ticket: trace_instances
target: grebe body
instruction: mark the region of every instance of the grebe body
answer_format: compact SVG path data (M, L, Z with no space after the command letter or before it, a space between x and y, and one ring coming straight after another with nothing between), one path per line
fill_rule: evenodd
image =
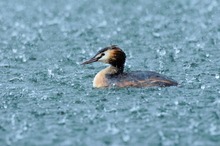
M113 46L107 47L102 49L93 57L89 60L81 64L87 64L99 61L100 62L102 62L110 64L110 66L100 71L95 77L93 81L93 87L99 88L104 87L110 87L114 86L119 87L145 87L158 86L162 87L169 86L177 86L178 84L177 82L170 78L155 72L149 71L134 71L126 73L124 71L124 65L126 57L125 53L118 47L114 45Z

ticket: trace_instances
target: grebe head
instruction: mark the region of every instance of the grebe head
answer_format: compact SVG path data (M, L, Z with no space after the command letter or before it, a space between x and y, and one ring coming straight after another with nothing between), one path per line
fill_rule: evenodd
M115 45L113 45L102 49L93 57L89 60L82 63L83 64L89 64L95 62L102 62L106 63L123 70L126 57L125 53L118 47Z

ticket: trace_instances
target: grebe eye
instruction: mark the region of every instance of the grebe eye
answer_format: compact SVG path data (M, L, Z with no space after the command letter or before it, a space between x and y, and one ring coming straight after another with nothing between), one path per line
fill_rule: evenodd
M105 54L106 53L102 53L100 54L95 58L99 59L102 58Z

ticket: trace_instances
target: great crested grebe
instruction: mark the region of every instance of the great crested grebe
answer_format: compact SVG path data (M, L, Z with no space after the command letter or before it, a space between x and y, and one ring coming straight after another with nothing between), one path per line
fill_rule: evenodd
M89 64L95 62L103 62L111 65L97 73L93 81L93 87L99 88L104 87L110 87L114 86L121 87L145 87L158 86L162 87L169 86L177 86L178 84L177 82L172 79L158 73L150 71L134 71L126 73L122 71L124 71L124 66L126 58L126 54L118 47L115 45L113 45L102 49L93 57L89 60L82 63L83 64Z

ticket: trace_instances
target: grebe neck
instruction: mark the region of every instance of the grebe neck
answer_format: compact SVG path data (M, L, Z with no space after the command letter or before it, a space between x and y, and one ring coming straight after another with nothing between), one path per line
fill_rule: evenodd
M109 66L101 71L99 71L105 74L114 75L122 74L123 72L124 67L117 67L110 65L112 66Z
M114 75L122 74L123 72L123 67L116 67L111 65L109 66L97 73L93 81L93 87L101 87L108 86L108 81L106 75L111 75L109 76Z
M122 66L111 66L112 69L116 70L115 74L122 74L124 70L124 65Z
M122 74L124 70L124 61L119 61L121 62L117 61L118 62L115 61L113 62L112 63L111 61L110 66L111 64L110 69L115 70L115 73L113 74Z

